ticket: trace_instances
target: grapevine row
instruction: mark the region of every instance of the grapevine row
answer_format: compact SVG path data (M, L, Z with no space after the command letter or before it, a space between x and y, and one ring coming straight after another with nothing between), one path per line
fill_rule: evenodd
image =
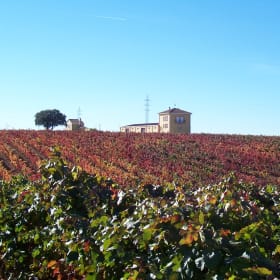
M179 184L203 185L215 182L231 172L235 172L238 178L248 182L254 182L260 185L280 184L280 137L251 136L235 135L217 135L201 134L183 135L161 134L129 134L93 131L88 132L56 131L35 131L31 130L9 131L2 130L0 134L0 179L9 180L15 174L21 173L36 180L41 161L49 156L51 147L56 146L60 147L61 152L69 164L81 166L85 171L111 178L120 184L128 182L133 185L138 182L160 184L174 181Z

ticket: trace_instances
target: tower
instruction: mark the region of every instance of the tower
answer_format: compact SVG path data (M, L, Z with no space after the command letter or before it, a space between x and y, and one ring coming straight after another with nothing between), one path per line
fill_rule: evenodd
M77 114L77 118L80 119L81 119L81 113L82 115L81 110L81 109L82 108L78 107Z

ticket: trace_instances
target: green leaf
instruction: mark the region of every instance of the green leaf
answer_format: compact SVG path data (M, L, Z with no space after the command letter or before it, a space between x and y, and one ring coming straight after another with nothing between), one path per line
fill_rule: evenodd
M184 257L181 255L176 255L172 260L173 264L172 269L173 272L180 272L181 270L181 263Z
M39 233L36 233L34 237L35 244L36 242L37 244L37 240L38 241L40 237Z
M203 225L205 220L204 221L204 216L203 212L200 212L199 215L199 222L202 226Z
M272 271L264 267L253 267L244 269L243 270L250 274L256 274L260 276L267 276L272 275Z
M103 250L106 251L112 243L112 240L110 239L106 239L103 244Z
M280 254L280 245L277 245L273 253L274 255L279 254Z
M270 194L274 192L273 191L276 189L271 185L268 185L266 188L266 192Z
M97 274L95 273L89 273L88 275L87 273L85 280L96 280L97 278Z
M25 257L21 256L19 258L19 263L23 263L24 262L24 258Z
M40 250L38 249L34 249L32 252L32 257L35 258L39 255L40 255Z
M106 225L106 223L107 223L109 219L108 216L107 216L104 215L100 217L92 220L90 225L92 228L97 227L100 225Z
M143 232L143 240L146 242L150 241L151 237L152 239L153 229L149 228L147 230L146 228Z

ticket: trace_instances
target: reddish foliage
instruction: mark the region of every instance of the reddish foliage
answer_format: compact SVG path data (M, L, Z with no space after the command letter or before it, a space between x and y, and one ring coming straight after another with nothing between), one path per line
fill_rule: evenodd
M254 182L260 185L271 184L280 184L280 137L228 135L215 135L201 134L183 135L161 134L130 134L103 132L37 131L20 131L0 131L0 178L8 180L15 174L22 173L33 179L38 179L38 169L41 161L50 155L50 147L59 146L63 156L70 164L80 166L89 173L93 173L112 178L116 182L120 184L150 183L155 184L160 184L174 181L180 184L188 184L193 185L208 184L216 182L229 173L234 171L239 179L249 182Z

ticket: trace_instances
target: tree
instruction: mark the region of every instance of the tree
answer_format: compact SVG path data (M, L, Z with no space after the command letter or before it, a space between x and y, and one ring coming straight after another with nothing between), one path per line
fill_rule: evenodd
M54 127L60 125L66 125L66 116L56 109L52 109L54 110L44 110L37 113L36 112L35 119L35 125L43 125L47 130L52 129L52 131Z

